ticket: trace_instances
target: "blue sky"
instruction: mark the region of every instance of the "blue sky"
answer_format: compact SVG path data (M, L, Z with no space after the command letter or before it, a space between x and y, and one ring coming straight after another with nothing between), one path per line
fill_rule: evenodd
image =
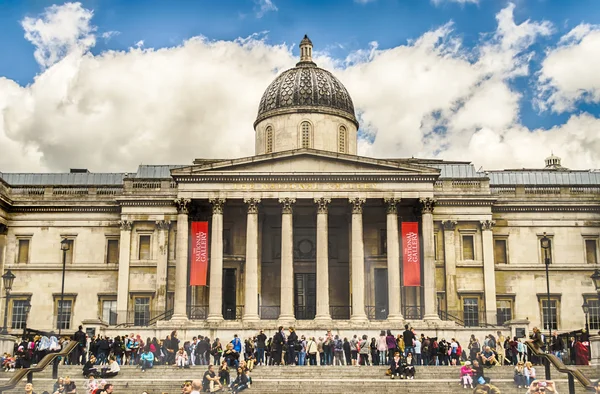
M477 63L479 50L495 40L498 26L497 15L513 3L513 23L519 26L528 20L540 25L546 22L551 23L551 33L538 34L532 42L526 45L528 72L502 79L504 84L518 96L518 109L511 122L531 131L542 128L547 130L567 123L573 116L585 113L597 119L600 114L599 100L575 99L571 107L558 110L550 105L542 111L535 101L540 93L540 71L547 54L559 47L559 40L579 25L589 25L595 31L600 22L600 2L593 0L516 0L511 3L497 0L342 0L316 1L278 0L162 1L154 0L138 1L97 0L81 2L81 8L94 12L90 22L95 44L85 48L87 53L98 57L112 50L129 52L142 40L144 49L174 48L192 37L203 36L211 41L220 40L229 41L259 33L258 39L267 46L295 45L305 33L309 34L317 50L343 69L343 60L369 48L375 41L379 52L412 45L425 34L445 26L452 32L446 35L460 41L461 50L452 55ZM15 1L0 1L0 75L24 88L33 83L36 76L48 71L33 57L37 44L25 38L22 22L27 17L41 20L48 7L64 3L53 1ZM365 134L377 135L376 122L364 122ZM20 139L14 133L6 132L10 139ZM23 145L30 149L32 141L23 140ZM107 39L102 34L116 31ZM292 53L297 55L297 47L293 46ZM460 103L464 97L454 101Z

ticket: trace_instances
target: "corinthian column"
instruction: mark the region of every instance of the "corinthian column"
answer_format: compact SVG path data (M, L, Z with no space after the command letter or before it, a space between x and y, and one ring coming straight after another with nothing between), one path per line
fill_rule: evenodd
M496 295L495 272L493 234L492 229L496 222L489 220L481 221L482 234L483 250L484 282L485 292L484 292L486 315L486 323L496 325L497 323Z
M174 201L178 212L177 219L176 264L175 284L174 307L174 313L171 320L187 320L186 306L187 302L188 259L189 238L188 217L188 211L191 200L189 199L179 198Z
M247 225L246 248L245 288L245 304L243 318L244 321L259 321L258 308L258 205L261 199L250 198L243 201L248 204Z
M328 250L328 209L327 205L331 202L331 198L314 198L317 205L317 233L316 276L317 295L316 304L316 313L315 320L323 323L327 323L331 321L329 306L329 278L328 271L329 267L328 262L329 257Z
M435 307L436 292L435 285L435 263L434 242L433 219L433 211L435 204L435 200L431 198L422 198L420 202L422 217L422 230L424 257L424 277L423 281L424 291L424 320L434 321L440 319L436 312Z
M117 287L117 324L127 323L129 291L129 272L131 248L131 238L132 222L124 220L119 222L120 228L120 237L119 244L120 248L119 253L118 282Z
M210 256L209 313L207 317L207 321L214 322L219 322L223 320L222 308L222 285L223 263L223 210L225 203L225 199L216 198L208 200L212 205L211 238Z
M362 198L357 197L348 199L352 207L352 231L351 271L352 293L352 310L351 321L359 323L363 323L367 321L367 317L365 311L364 290L365 286L364 275L364 253L362 216L363 206L366 200Z
M156 309L159 313L166 310L167 280L168 249L168 234L170 227L170 221L161 220L163 221L156 221L156 225L158 230L158 245L159 247L157 259L156 278Z
M397 205L401 199L391 198L387 198L383 200L387 205L387 257L388 279L388 290L389 306L388 321L397 323L403 320L401 309L400 263L399 241L398 228Z
M456 251L455 230L457 223L456 221L448 220L442 222L444 230L444 250L445 264L446 284L445 288L446 294L447 312L452 315L456 315L459 309L456 284Z
M278 200L282 205L281 250L281 288L280 311L279 319L282 323L286 323L295 320L294 313L294 293L293 246L293 220L292 216L293 212L292 206L296 202L296 198L282 198Z

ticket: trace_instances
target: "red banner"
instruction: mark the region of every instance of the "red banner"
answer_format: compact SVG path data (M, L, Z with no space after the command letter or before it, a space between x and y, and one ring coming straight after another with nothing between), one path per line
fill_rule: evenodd
M207 282L208 260L208 222L192 222L191 224L192 240L191 238L192 245L190 275L190 286L206 286Z
M418 222L402 222L401 230L402 234L403 262L403 274L404 286L421 286L420 249Z

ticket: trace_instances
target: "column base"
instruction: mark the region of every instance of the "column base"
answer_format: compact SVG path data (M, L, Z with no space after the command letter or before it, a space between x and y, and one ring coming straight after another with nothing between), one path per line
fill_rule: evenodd
M170 322L175 323L183 323L189 321L188 316L184 314L175 314L171 316Z
M327 325L332 324L333 321L330 315L316 315L313 321L318 324Z
M254 314L250 315L244 315L242 318L242 322L245 323L252 323L259 322L260 320L260 318L258 314Z
M436 322L441 320L438 314L434 313L432 314L425 314L423 318L423 321Z
M369 321L366 315L353 315L355 316L351 316L350 321L351 323L356 324L367 324Z
M404 322L404 318L403 318L402 314L393 315L391 314L389 315L388 316L387 321L390 323L394 323L401 324Z
M280 315L278 319L278 324L287 328L286 326L289 326L294 324L296 320L294 315L289 314L291 315Z
M220 323L224 321L224 319L222 315L220 314L210 315L210 313L207 317L206 321L209 323Z

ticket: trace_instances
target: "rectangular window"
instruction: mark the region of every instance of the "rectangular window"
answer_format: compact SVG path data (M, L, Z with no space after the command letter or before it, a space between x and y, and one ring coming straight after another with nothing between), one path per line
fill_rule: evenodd
M150 251L151 240L151 236L149 235L140 235L139 238L139 245L138 249L139 251L138 256L139 260L150 260L151 256Z
M598 263L597 252L597 248L598 240L596 239L587 239L586 238L585 243L586 263L591 264L596 264Z
M102 300L102 319L110 325L115 325L117 321L117 300Z
M473 260L475 259L474 252L474 236L472 235L463 235L462 237L463 255L463 260Z
M17 262L21 264L25 264L29 262L29 258L30 240L28 239L19 239L18 242L18 253Z
M66 241L69 247L65 255L66 263L69 264L73 263L74 249L74 239L67 239Z
M558 330L558 314L557 316L558 308L558 301L555 299L550 299L549 303L548 299L541 299L542 309L542 326L545 330L549 330L550 327L554 330Z
M588 315L588 321L590 331L595 331L600 330L600 302L596 296L585 297L585 303L589 306Z
M68 299L64 299L62 303L61 303L60 299L57 299L55 304L56 306L56 311L57 321L56 328L59 329L67 330L71 328L71 322L72 312L73 300Z
M498 299L496 303L497 305L497 325L504 325L505 322L512 320L512 300L508 299Z
M150 318L150 297L135 297L134 300L134 326L146 326Z
M479 326L479 299L474 297L467 297L463 299L463 311L464 323L465 327L474 327Z
M27 300L13 300L12 303L11 326L12 329L24 329L26 326L26 321L27 317L26 312L26 305L30 302Z
M107 242L107 253L106 262L109 264L117 264L119 261L119 240L117 239L108 239Z
M507 264L507 240L505 239L494 239L494 253L495 263L498 264Z

